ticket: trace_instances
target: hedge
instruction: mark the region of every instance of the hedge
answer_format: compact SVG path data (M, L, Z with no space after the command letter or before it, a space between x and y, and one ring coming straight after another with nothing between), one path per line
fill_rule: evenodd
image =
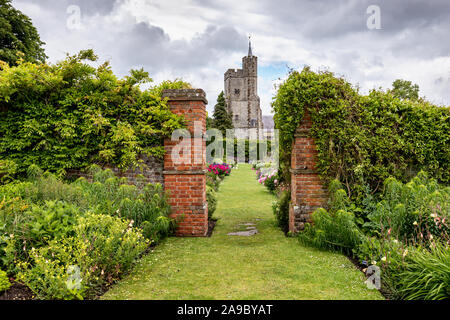
M315 140L318 150L318 159L317 170L327 184L335 178L344 183L351 199L360 199L366 191L376 192L381 188L385 179L391 176L405 182L422 169L442 183L448 184L450 180L449 160L450 156L450 108L433 105L425 101L400 100L387 91L373 90L367 95L361 95L357 89L344 79L337 77L331 72L313 72L307 67L300 72L292 71L286 80L281 84L272 104L276 129L280 129L280 161L284 179L289 180L290 158L294 134L306 111L310 113L313 123L311 135Z

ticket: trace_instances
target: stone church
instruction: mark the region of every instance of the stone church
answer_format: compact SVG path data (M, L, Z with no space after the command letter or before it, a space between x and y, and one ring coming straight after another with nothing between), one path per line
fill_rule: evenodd
M248 55L242 58L242 69L229 69L224 76L225 88L224 93L228 109L228 110L233 116L233 124L235 129L248 129L253 128L260 129L264 128L262 117L262 112L260 106L260 99L257 90L258 77L257 68L257 57L252 54L251 42L249 40L249 46Z

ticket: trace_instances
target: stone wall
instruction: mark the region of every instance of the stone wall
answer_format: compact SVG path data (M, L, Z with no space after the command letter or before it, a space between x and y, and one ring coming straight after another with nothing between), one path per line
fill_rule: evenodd
M164 90L163 97L168 99L168 103L170 108L173 113L185 116L187 123L187 128L191 135L191 150L190 161L187 163L176 163L172 157L172 150L179 142L165 139L164 178L165 189L169 192L169 203L172 209L172 213L171 217L175 219L178 224L176 232L176 236L206 236L208 229L208 209L206 195L206 140L202 138L206 132L206 106L207 102L204 91L200 89L185 89L181 90Z
M314 139L310 137L310 131L312 126L312 122L309 114L305 113L304 117L300 125L296 131L292 147L291 162L291 202L289 216L289 230L294 233L303 230L306 223L311 221L311 214L317 209L321 207L326 207L328 199L327 191L316 170L316 166L318 159L317 154L318 154Z
M116 167L108 166L103 166L102 169L111 169L117 177L125 177L129 180L130 184L137 184L138 180L143 181L147 184L148 183L157 183L164 184L164 180L163 173L164 164L163 160L152 157L141 157L141 159L145 165L141 168L122 170ZM69 178L74 178L83 177L89 180L92 180L92 175L85 171L79 170L68 170L66 176ZM139 179L138 178L139 176L143 176Z

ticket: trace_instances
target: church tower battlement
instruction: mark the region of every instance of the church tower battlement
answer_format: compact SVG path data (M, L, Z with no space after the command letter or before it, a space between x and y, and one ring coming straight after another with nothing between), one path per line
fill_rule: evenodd
M233 124L236 129L251 129L249 128L263 129L262 114L260 106L260 99L258 95L258 88L257 84L258 76L258 58L254 56L252 50L251 43L249 40L249 46L248 55L242 58L242 69L230 69L225 72L224 76L225 88L224 93L228 109L233 115Z

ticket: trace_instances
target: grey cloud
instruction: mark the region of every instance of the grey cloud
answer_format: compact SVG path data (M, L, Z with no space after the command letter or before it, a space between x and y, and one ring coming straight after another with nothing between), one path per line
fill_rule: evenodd
M67 9L71 5L76 5L80 7L82 15L87 15L89 16L98 14L99 15L104 15L109 13L113 10L115 5L124 0L29 0L23 1L20 2L27 2L37 4L43 8L57 12L60 12L60 14L65 14Z

